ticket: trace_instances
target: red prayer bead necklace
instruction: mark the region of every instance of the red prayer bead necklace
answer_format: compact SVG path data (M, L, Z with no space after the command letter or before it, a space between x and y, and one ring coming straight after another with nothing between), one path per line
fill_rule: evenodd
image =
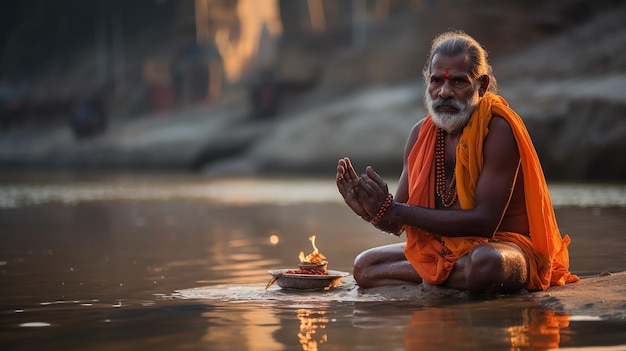
M442 205L447 208L449 208L457 202L458 198L458 193L456 185L456 170L454 169L451 181L448 187L446 187L445 172L445 132L440 128L437 129L437 134L435 150L436 162L435 166L436 170L436 194L440 197Z

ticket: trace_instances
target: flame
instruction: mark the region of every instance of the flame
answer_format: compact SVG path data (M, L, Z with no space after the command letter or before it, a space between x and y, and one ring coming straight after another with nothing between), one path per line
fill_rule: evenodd
M314 249L314 251L310 254L305 257L304 252L300 251L299 258L301 263L311 263L318 264L323 263L326 261L326 257L322 254L319 251L315 244L316 235L312 235L309 239L311 242Z

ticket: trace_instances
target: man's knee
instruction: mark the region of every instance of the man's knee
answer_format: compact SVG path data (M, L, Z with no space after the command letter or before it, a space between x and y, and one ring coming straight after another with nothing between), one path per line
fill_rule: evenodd
M354 261L353 276L356 282L359 286L364 287L369 286L369 279L367 276L368 268L371 264L371 253L367 252L371 250L367 250L357 255Z
M385 256L383 250L380 248L372 248L358 254L354 260L353 275L356 282L360 287L365 288L374 287L376 284L376 277L375 277L377 265L381 264L381 262L385 262Z
M373 256L373 249L369 249L360 253L355 257L354 264L354 271L362 271L365 267L370 265L372 264Z
M504 275L504 259L500 253L490 248L483 248L479 249L473 250L468 254L468 261L466 276L467 283L470 290L475 290L490 291L496 288L500 284L502 283Z
M404 254L404 245L393 244L380 247L372 248L362 252L355 258L353 270L353 277L359 286L365 288L372 287L380 285L381 279L388 279L393 278L391 266L396 265L401 261L406 261Z
M526 259L523 253L519 250L503 244L488 244L483 246L477 247L468 253L467 282L470 290L489 292L510 292L517 291L525 287L528 276L528 269Z

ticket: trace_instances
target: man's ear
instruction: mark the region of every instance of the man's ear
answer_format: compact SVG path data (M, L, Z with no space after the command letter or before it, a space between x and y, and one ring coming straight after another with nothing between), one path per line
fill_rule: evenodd
M483 76L479 78L480 83L479 92L479 96L482 97L486 92L489 86L490 80L489 76L487 75L483 75Z

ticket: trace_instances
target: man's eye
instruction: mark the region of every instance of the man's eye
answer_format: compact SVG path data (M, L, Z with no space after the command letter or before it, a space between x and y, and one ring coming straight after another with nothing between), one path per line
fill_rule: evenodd
M457 78L453 80L453 84L458 87L464 87L470 84L468 81L462 78Z
M443 80L439 77L432 77L431 79L431 83L436 84L440 84Z

